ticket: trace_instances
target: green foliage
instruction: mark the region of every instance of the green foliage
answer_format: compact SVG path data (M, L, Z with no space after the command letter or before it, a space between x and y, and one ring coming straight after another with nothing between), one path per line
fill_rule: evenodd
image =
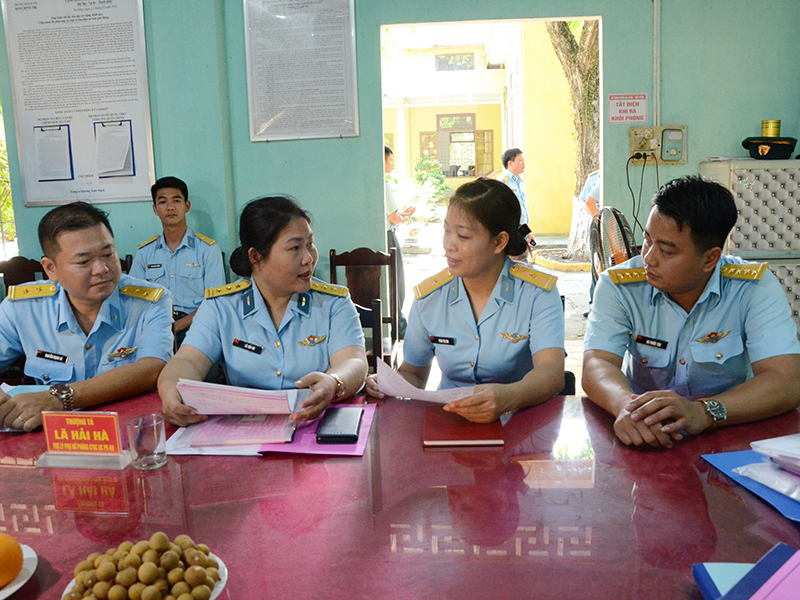
M16 229L14 219L14 213L12 201L9 171L7 150L4 136L0 136L0 215L2 222L2 234L7 241L13 241L16 237ZM2 116L2 110L0 107L0 117ZM3 120L0 118L0 125Z
M441 163L434 157L429 155L425 155L415 161L414 170L414 178L417 183L423 186L432 188L432 193L430 202L444 206L445 202L451 194L452 190L446 183Z

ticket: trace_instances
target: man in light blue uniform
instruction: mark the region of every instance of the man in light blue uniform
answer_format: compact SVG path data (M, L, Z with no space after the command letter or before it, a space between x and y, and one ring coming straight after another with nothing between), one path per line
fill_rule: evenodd
M503 167L503 171L501 175L501 179L515 194L520 204L521 213L520 222L520 226L527 226L529 222L529 216L526 197L525 184L522 178L525 168L525 163L522 151L518 148L510 148L503 153L501 160ZM536 245L533 234L528 232L525 237L530 248Z
M521 380L532 368L532 356L544 348L564 348L564 327L563 310L555 277L544 274L506 258L504 267L485 309L476 323L466 291L460 278L455 278L446 270L415 288L416 299L410 312L408 334L404 343L404 361L414 366L423 367L430 365L435 355L442 372L441 389L488 383L511 383Z
M655 194L641 255L603 273L598 281L584 345L583 386L592 400L616 416L615 431L625 444L672 447L673 441L717 425L752 421L790 410L800 404L800 345L787 301L780 284L765 264L749 264L736 257L721 255L721 248L737 217L734 199L724 187L692 176L670 182ZM685 400L690 397L699 397L699 403Z
M186 215L191 208L186 183L175 177L163 177L152 186L153 210L162 222L163 232L139 244L129 275L162 285L173 294L174 328L179 345L192 322L193 316L203 299L205 288L217 287L226 284L221 251L214 240L194 231L187 226Z
M49 391L20 394L12 398L0 392L0 425L29 431L41 424L41 411L92 407L118 398L152 391L162 368L172 355L171 296L164 288L122 274L111 229L105 213L86 203L77 202L51 210L39 224L39 239L45 256L41 261L49 280L10 287L7 298L0 306L0 367L6 366L19 357L25 356L25 374L42 384L51 386Z
M199 349L213 363L223 362L229 383L236 386L278 390L296 387L295 382L313 371L325 372L328 368L331 355L344 348L354 346L364 346L364 337L357 312L345 287L330 285L313 278L310 291L293 296L277 331L262 297L250 278L228 285L206 291L208 301L202 304L183 344Z

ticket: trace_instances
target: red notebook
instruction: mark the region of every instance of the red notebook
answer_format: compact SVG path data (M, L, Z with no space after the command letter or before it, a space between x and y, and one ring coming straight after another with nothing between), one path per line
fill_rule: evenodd
M487 424L473 423L456 414L445 411L439 406L430 406L425 408L423 428L423 445L427 447L444 446L500 446L504 445L502 426L499 421Z

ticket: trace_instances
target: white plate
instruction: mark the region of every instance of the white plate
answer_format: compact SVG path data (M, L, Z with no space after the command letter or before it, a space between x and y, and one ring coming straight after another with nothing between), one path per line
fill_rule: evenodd
M22 569L16 578L0 589L0 600L6 599L23 586L31 577L37 568L38 558L34 550L27 545L21 544L23 555L23 565Z
M210 600L215 600L221 593L227 583L228 575L228 571L227 567L219 557L213 553L209 552L209 556L215 559L219 565L218 570L220 578L213 588ZM72 588L76 582L74 577L69 583L62 594L62 599ZM2 600L7 597L2 595L0 590L0 600ZM26 570L23 566L23 572ZM27 547L23 546L23 550ZM35 553L34 555L34 562L35 560Z

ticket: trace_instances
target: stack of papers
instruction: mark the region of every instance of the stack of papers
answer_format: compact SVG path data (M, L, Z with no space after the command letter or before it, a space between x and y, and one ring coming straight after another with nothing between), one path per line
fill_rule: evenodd
M786 436L758 441L751 443L751 447L757 452L769 457L774 463L791 472L800 475L800 433Z
M192 447L207 446L224 446L291 442L297 422L290 420L286 415L218 415L202 423L198 424L190 443Z
M199 415L207 415L291 414L298 411L298 407L311 393L310 389L262 390L210 383L199 381L179 379L176 387L186 405L195 409Z
M755 452L766 458L758 462L750 463L739 467L734 471L740 475L747 477L768 487L787 497L800 502L800 434L786 436L753 442L751 446Z

